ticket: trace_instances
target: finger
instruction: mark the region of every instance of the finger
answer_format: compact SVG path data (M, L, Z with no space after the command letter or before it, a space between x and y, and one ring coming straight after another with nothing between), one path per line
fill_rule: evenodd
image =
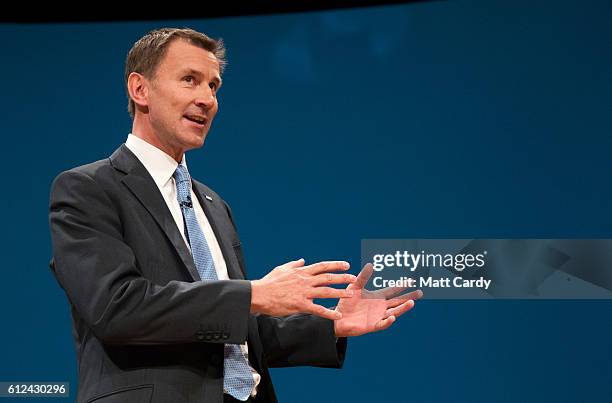
M373 291L372 296L376 298L387 299L408 289L408 287L404 287L398 286L396 287L389 287Z
M414 297L412 299L416 301L417 300L422 298L424 294L422 290L417 290L413 292L410 294L414 294Z
M397 318L414 307L415 304L413 300L409 300L398 306L387 309L386 314L388 317L393 316Z
M288 262L282 265L283 266L290 268L296 268L304 266L305 261L304 258L300 258L300 259L293 261Z
M330 287L314 287L308 294L308 298L348 298L354 296L354 291L347 289L338 289Z
M396 319L394 316L390 316L386 318L379 321L375 326L375 331L379 331L384 330L391 326L395 320Z
M325 274L320 274L313 277L311 283L313 286L317 286L335 284L348 284L352 283L356 281L357 277L351 274L341 274L323 273Z
M345 261L327 261L325 262L319 262L305 267L302 269L306 271L310 274L314 275L327 272L340 271L348 270L350 267L349 263Z
M400 305L408 300L417 300L421 298L423 294L421 290L417 290L412 292L387 300L387 308L391 308Z
M305 312L324 318L332 320L337 320L342 318L342 314L340 312L326 308L326 307L312 303L306 306Z
M413 300L412 299L408 293L407 295L398 297L387 300L387 308L391 308L396 307L404 303L409 300Z
M365 286L370 278L373 272L373 267L371 263L368 263L363 267L361 271L358 275L356 280L351 287L352 288L361 289L365 288Z

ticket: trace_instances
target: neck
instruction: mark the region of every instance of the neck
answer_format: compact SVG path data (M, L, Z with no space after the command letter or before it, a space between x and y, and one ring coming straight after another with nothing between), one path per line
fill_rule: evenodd
M166 142L160 137L152 127L148 119L140 113L136 113L133 120L132 134L159 149L171 157L180 164L183 158L184 150L177 148Z

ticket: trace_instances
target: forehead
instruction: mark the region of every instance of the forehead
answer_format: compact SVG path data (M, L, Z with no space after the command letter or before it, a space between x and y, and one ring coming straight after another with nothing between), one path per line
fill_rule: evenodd
M166 50L165 54L158 67L158 71L162 71L173 72L179 70L191 69L196 71L212 73L219 75L219 64L217 59L213 53L207 50L180 39L171 42Z

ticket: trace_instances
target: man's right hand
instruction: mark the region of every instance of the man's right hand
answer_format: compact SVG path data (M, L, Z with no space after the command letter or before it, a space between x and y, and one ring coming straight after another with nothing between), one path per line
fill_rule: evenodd
M342 317L341 313L313 303L313 298L347 298L352 296L353 291L346 289L338 289L326 286L333 284L350 284L356 280L356 276L349 274L334 274L333 272L349 270L349 262L339 261L321 262L310 265L304 267L304 258L296 261L289 262L275 268L262 279L251 281L252 288L251 303L251 313L260 313L275 316L284 316L296 313L310 313L325 318L336 320Z

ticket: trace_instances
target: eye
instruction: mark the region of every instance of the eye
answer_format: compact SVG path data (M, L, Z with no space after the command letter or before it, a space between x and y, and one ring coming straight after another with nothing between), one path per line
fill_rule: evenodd
M209 87L213 90L217 90L217 84L213 82L212 81L209 85Z
M183 81L184 81L189 84L194 84L196 81L194 77L190 75L183 77Z

